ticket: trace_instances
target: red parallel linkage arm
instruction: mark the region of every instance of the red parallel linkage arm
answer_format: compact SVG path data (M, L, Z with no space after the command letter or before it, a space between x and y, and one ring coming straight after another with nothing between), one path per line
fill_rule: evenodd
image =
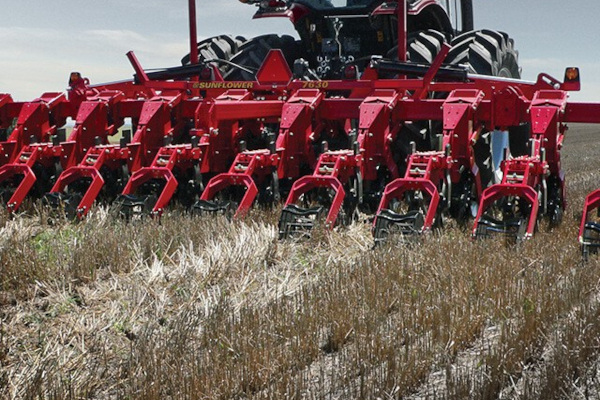
M202 159L208 145L203 144L199 147L191 144L185 144L183 145L170 145L159 150L151 166L142 168L134 173L123 191L122 195L132 195L144 183L154 179L164 180L165 184L152 210L153 215L161 215L175 193L178 186L178 182L172 171L177 166L181 164L187 164L193 167L193 164L197 164Z
M444 187L448 190L444 194L448 208L452 197L451 188L461 180L463 171L471 171L478 196L481 192L481 185L478 170L475 164L472 146L479 132L475 120L476 111L482 103L484 96L483 92L476 90L454 90L444 102L443 107L443 151L416 152L409 156L407 168L404 178L394 180L387 185L383 194L374 223L374 234L376 238L383 238L383 230L387 230L388 224L378 220L384 210L388 210L393 200L402 200L406 192L422 192L430 201L424 208L424 218L422 226L414 227L419 233L431 230L439 209L440 197L439 188Z
M279 156L266 149L252 151L245 151L237 155L235 160L228 173L219 174L210 180L200 199L203 201L212 201L219 192L233 186L241 186L245 187L245 192L234 215L234 218L241 218L246 215L253 203L258 193L258 188L254 180L263 181L264 177L276 171L277 166L279 162Z
M9 108L8 105L13 103L12 97L8 94L4 94L0 93L0 129L7 129L12 122L13 116L10 115L8 111Z
M293 185L285 204L285 206L289 206L298 202L299 198L304 194L315 188L325 188L332 189L335 194L330 206L325 221L325 225L329 228L333 228L345 197L346 193L343 187L343 182L347 182L349 177L355 174L356 169L360 169L362 161L362 156L356 154L351 150L342 150L323 153L320 157L313 174L299 179Z
M59 111L61 105L68 102L67 97L64 93L45 93L41 97L30 102L20 103L9 103L5 106L9 115L17 118L16 125L13 131L9 133L7 140L0 143L0 165L12 162L18 157L19 153L24 146L30 143L32 137L35 142L43 142L49 140L51 135L56 133L57 128L62 126L66 121L66 117L71 115L55 118L55 124L51 124L50 115Z
M553 217L554 213L561 214L566 206L566 202L564 182L564 173L561 166L560 151L564 137L564 118L567 105L567 93L559 90L543 90L536 93L532 101L529 110L531 117L531 154L503 161L503 178L500 184L492 185L483 192L473 230L473 236L477 237L482 233L477 231L480 224L486 227L485 214L496 201L505 198L516 198L526 201L530 208L528 215L516 215L515 217L528 221L524 233L518 233L518 239L527 239L533 236L539 215ZM548 188L548 181L557 187ZM501 231L506 230L506 227L495 228ZM553 210L549 209L549 204L553 204ZM554 197L550 197L548 193L554 193ZM548 179L553 176L552 182Z
M300 174L301 165L315 166L316 158L312 145L314 138L322 127L318 120L315 127L315 119L319 117L317 112L320 108L325 96L319 89L300 89L282 106L281 121L276 146L281 161L278 165L278 175L280 179L289 178L297 178Z
M134 133L131 143L127 146L130 151L130 158L128 163L130 171L136 171L145 166L150 165L158 150L163 144L166 136L172 135L173 131L171 120L173 109L179 105L183 97L182 93L171 96L157 96L143 103L143 104L136 131Z
M400 98L400 93L394 90L380 90L375 91L363 101L360 107L360 113L358 139L360 150L364 160L361 171L363 179L369 181L377 179L378 174L377 170L381 165L385 165L393 178L398 178L399 174L398 169L394 160L391 146L395 139L401 127L401 123L395 123L393 128L389 125Z
M75 166L69 168L62 173L49 194L62 194L69 185L84 178L90 178L91 181L87 189L82 196L76 207L76 216L80 219L84 217L88 212L104 186L105 181L100 172L100 168L108 162L118 160L126 160L130 154L127 148L123 148L112 145L99 145L89 149L81 163Z

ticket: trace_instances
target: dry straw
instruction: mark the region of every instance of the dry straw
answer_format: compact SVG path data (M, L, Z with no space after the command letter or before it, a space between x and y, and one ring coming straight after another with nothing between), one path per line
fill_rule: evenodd
M596 137L581 135L567 138L564 161L568 170L571 208L561 228L551 232L542 230L531 242L515 247L492 241L472 243L467 232L452 227L419 243L387 246L373 251L369 225L360 223L331 233L317 230L309 240L280 242L276 238L277 211L256 211L244 222L230 222L223 218L191 218L173 211L159 221L120 221L101 208L82 224L54 220L50 225L43 209L15 219L0 216L0 398L282 399L484 399L499 398L536 399L597 397L598 341L600 334L598 290L600 271L596 258L582 265L575 235L584 194L597 186L595 171L600 163L590 156Z

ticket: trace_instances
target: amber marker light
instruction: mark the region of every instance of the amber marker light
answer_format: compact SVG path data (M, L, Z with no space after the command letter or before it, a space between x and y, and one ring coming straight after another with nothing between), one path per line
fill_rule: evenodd
M579 79L579 69L574 67L570 68L567 68L565 74L565 81L575 81Z
M562 86L562 90L573 91L577 91L581 90L580 77L580 72L578 67L570 67L565 69L565 73L564 82Z

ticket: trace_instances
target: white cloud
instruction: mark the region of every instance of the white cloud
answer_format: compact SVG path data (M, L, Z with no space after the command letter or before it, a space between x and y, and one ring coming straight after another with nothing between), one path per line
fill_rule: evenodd
M146 42L147 40L144 36L136 32L129 30L91 30L84 32L84 35L88 35L94 38L99 39L105 42L122 43L129 43Z

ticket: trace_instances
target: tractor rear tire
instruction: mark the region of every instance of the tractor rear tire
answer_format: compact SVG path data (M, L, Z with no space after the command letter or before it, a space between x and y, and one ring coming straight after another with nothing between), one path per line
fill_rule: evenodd
M229 61L238 52L240 47L246 42L246 39L240 36L234 37L230 35L218 35L220 36L211 37L198 42L197 46L200 63L215 60L222 74L226 73L230 69L230 65L219 61ZM188 54L181 59L182 65L190 65L190 54Z
M292 36L286 35L266 34L249 40L239 47L238 52L230 60L232 64L238 65L243 67L247 70L230 66L228 71L223 77L229 81L252 81L256 79L256 74L271 49L278 49L282 51L287 62L291 66L296 59L300 57L301 52L301 48L298 42Z
M407 61L420 64L431 64L441 49L442 45L447 40L444 33L434 30L425 30L412 33L409 34L407 38ZM388 59L398 59L398 49L395 45L386 55Z
M520 79L520 69L518 65L518 53L514 48L514 40L509 37L506 33L489 30L478 30L464 33L453 39L451 43L452 47L446 59L448 64L455 65L462 65L467 67L471 73L498 77Z
M426 30L417 32L409 36L407 46L408 53L407 56L408 60L414 63L427 64L431 64L441 49L446 40L446 36L441 32L433 30Z

